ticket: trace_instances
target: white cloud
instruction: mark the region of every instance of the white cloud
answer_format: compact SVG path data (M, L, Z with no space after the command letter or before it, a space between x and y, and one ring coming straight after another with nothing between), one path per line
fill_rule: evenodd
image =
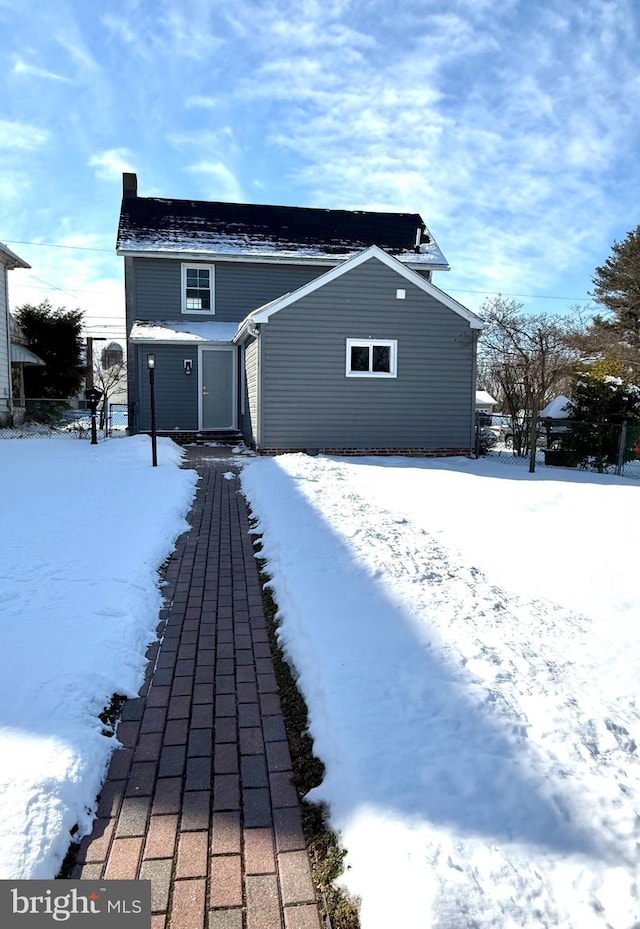
M186 132L172 133L167 136L167 141L173 146L183 151L191 151L196 150L210 152L219 150L224 147L234 143L234 132L231 127L225 126L214 131L206 129L198 129Z
M132 173L135 169L130 165L131 153L127 148L114 148L91 157L88 164L96 169L95 173L98 178L102 180L121 180L122 173Z
M272 151L287 153L295 186L307 192L307 203L322 206L420 210L460 277L481 288L515 291L543 290L547 282L585 259L586 231L605 211L604 176L626 156L630 133L639 145L635 118L640 102L632 8L628 0L613 4L584 0L579 10L553 0L543 8L487 0L453 0L444 14L423 3L393 14L382 4L373 3L370 17L358 16L356 8L340 5L341 23L335 24L330 4L304 3L302 25L295 11L276 21L250 4L234 15L254 22L260 53L256 66L236 87L236 96L246 107L266 106L274 115L265 141Z
M136 34L134 30L122 16L117 16L110 14L105 14L101 20L104 26L110 31L128 44L134 44L136 40Z
M206 96L200 96L196 95L187 97L185 104L187 108L201 107L210 109L219 106L221 101L217 98Z
M55 40L60 44L67 55L82 71L87 72L99 71L99 67L94 57L89 50L83 38L81 30L71 18L65 19L65 25L57 30L54 36Z
M2 213L0 213L0 228L7 229L7 223L2 221L8 217L10 212L15 212L16 206L23 205L32 187L32 180L27 172L2 167L0 171L0 202L2 206Z
M70 83L70 78L58 74L40 67L27 63L21 57L16 56L14 60L13 74L23 74L66 83Z
M49 131L20 122L0 120L0 149L8 150L31 151L44 145L49 139Z
M236 202L240 202L244 199L241 185L235 174L225 165L221 162L201 161L186 168L190 173L200 175L203 180L207 199Z
M105 242L93 236L78 232L63 236L60 242L68 248L54 248L35 245L14 246L18 252L31 266L31 270L13 274L10 284L10 298L13 309L28 302L38 304L48 297L54 306L64 306L70 309L80 308L83 312L85 328L90 327L93 334L118 337L124 335L125 327L124 294L121 260L116 255L82 250L106 246ZM62 223L65 227L69 221L63 218Z
M194 15L194 11L187 8L186 12L178 7L169 7L165 6L164 13L158 17L159 32L156 39L171 47L174 54L197 61L208 60L214 51L222 46L222 41L215 31L208 26L210 11L206 4L197 12L201 15Z
M637 152L640 148L637 0L546 0L542 5L516 0L450 0L445 6L422 0L398 7L385 0L286 0L212 4L210 0L160 0L151 5L137 1L95 16L74 0L29 22L13 14L14 30L0 0L0 31L8 33L10 99L23 108L2 114L25 122L0 122L0 189L15 199L5 212L14 238L58 237L58 210L77 194L77 179L89 163L99 179L117 180L138 161L148 166L142 179L147 194L240 200L260 195L260 200L313 206L421 211L452 266L451 275L440 275L440 286L509 292L542 292L577 267L591 269L604 260L609 244L635 222L633 191L638 183ZM118 199L89 223L111 222ZM23 193L24 220L15 209L17 184ZM51 181L46 205L36 193ZM59 74L73 75L72 88Z

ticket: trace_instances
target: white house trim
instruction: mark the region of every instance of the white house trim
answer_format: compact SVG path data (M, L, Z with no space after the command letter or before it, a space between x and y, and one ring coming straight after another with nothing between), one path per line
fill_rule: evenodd
M397 340L393 339L351 338L346 338L345 376L349 378L397 378ZM351 350L354 348L365 347L369 350L369 369L361 371L351 369ZM373 350L374 346L389 348L389 371L373 371Z
M4 244L0 242L0 260L8 270L13 270L17 268L30 269L31 267L27 262L22 259Z
M484 326L481 318L413 270L374 244L340 265L330 270L294 291L255 310L245 319L238 332L236 340L241 337L249 320L255 324L266 323L273 314L303 298L371 259L376 259L466 320L472 329L482 330Z
M352 252L342 256L329 255L307 256L262 254L258 252L241 255L235 255L227 253L218 253L212 250L192 251L177 251L146 249L132 249L122 246L116 249L116 255L134 258L157 258L182 261L189 263L212 263L216 264L224 262L298 265L334 267L339 266L355 257ZM407 267L421 271L450 270L449 264L445 262L439 263L416 259L408 252L397 260Z
M181 267L181 311L183 315L210 317L215 315L215 265L202 261L192 261L190 262L182 262ZM199 309L192 307L188 307L187 302L189 298L187 296L188 286L187 275L191 270L208 272L209 278L209 288L203 288L198 287L191 289L198 290L206 290L209 294L210 307L207 309Z

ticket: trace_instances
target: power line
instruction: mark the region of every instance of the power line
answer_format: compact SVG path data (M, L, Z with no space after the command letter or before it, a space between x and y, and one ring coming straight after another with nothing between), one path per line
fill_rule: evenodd
M82 328L101 329L112 329L122 331L126 331L126 327L124 324L120 325L118 324L108 323L104 324L99 322L86 322Z
M52 288L58 290L63 290L63 288L58 287L54 284L50 284L46 287L39 287L35 285L25 284L12 284L11 290L26 289L46 290ZM78 294L89 293L87 294L111 296L110 292L95 290L82 289L73 291L73 293ZM35 280L39 280L45 283L42 279L32 275Z
M525 294L506 292L501 290L495 291L489 291L467 290L451 288L446 288L446 292L453 293L463 293L487 296L504 296L531 299L568 300L587 303L591 302L591 298L543 294ZM6 240L6 244L28 245L33 246L85 251L113 254L114 250L91 247L66 245L55 243L41 243L18 240ZM82 290L74 293L95 293L107 295L105 291L88 291ZM72 293L50 283L49 286L67 293ZM35 280L43 280L36 277Z
M37 242L33 242L18 240L6 240L6 244L28 245L38 247L47 247L74 250L88 251L106 253L114 255L115 249L107 249L91 247L75 246L53 243Z
M570 300L587 303L591 302L591 298L563 296L559 295L537 294L525 294L513 293L502 291L494 291L490 292L486 291L467 290L463 290L451 288L446 288L446 292L451 293L464 293L481 295L486 296L501 296L525 298L531 299Z
M584 303L588 303L592 302L590 298L559 295L537 294L524 294L501 291L489 291L467 290L446 287L448 288L439 288L448 293L469 294L481 295L486 297L493 296L502 296L533 299L542 299L571 301ZM85 293L96 295L112 296L110 292L105 291L87 290L66 291L62 288L58 287L53 284L47 286L69 293L72 295ZM38 287L33 285L15 284L12 287L12 291L19 289L31 289L46 290L48 287ZM40 278L33 277L37 280L44 280Z

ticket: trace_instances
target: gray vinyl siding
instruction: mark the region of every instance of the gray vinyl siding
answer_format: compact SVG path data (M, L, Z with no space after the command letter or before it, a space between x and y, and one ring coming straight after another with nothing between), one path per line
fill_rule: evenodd
M137 355L137 366L140 373L140 387L136 412L136 431L148 432L151 427L150 400L150 388L146 358L147 352L152 351L156 358L155 381L156 429L163 432L177 430L190 431L198 429L198 350L196 345L182 344L178 346L168 345L151 345L137 346L136 351L129 353ZM193 368L191 376L184 375L184 360L188 358L192 359Z
M6 267L0 263L0 425L5 425L10 411L11 383L11 372L9 356L8 325L8 315L9 311L8 304L7 275Z
M140 386L138 382L138 361L140 350L127 341L127 379L128 403L128 426L129 434L134 434L142 428L138 423L138 417L140 409ZM124 257L125 304L127 331L127 340L135 317L134 289L135 271L134 258Z
M170 259L133 258L134 267L127 274L127 288L132 295L127 310L129 322L135 320L164 320L240 322L254 309L307 283L326 271L328 267L276 264L256 264L245 262L220 262L215 264L215 314L181 314L181 261Z
M244 348L245 370L245 413L240 419L240 428L246 441L253 444L257 442L258 434L258 341L254 339L245 343Z
M473 410L475 337L466 320L373 258L275 314L261 328L261 397L262 427L261 446L265 448L313 447L470 448ZM397 339L397 378L348 378L345 371L346 339ZM396 299L397 287L406 290L405 300Z

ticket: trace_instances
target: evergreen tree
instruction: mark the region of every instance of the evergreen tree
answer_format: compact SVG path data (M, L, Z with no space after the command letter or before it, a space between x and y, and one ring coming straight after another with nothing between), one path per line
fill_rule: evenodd
M573 386L572 395L572 405L569 416L570 435L568 443L582 461L590 461L600 471L617 463L622 424L626 422L627 426L636 427L640 421L640 388L614 375L604 373L596 368L579 374ZM628 441L625 459L635 457Z
M27 366L25 370L25 393L28 398L68 398L77 393L81 386L85 372L81 331L83 313L79 310L68 310L63 307L55 308L46 300L38 305L25 304L17 310L16 319L28 342L28 347L45 362L45 367Z
M586 333L578 337L574 344L583 352L592 358L617 360L627 378L640 382L640 225L634 230L629 232L623 241L614 243L610 255L602 266L596 268L593 279L594 289L592 296L607 311L606 315L596 315Z

